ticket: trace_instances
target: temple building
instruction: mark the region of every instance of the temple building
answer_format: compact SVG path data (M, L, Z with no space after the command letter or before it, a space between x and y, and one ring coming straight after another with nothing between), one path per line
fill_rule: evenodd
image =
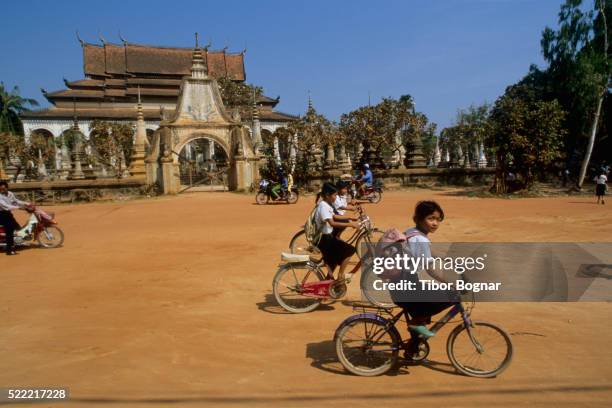
M23 113L22 118L26 139L33 131L57 138L64 132L71 129L76 115L79 127L85 136L89 137L89 122L94 119L136 124L136 106L140 92L146 131L149 138L159 126L161 120L175 111L182 78L190 74L193 48L185 48L150 46L135 44L124 41L122 45L105 42L101 45L82 42L84 79L76 80L64 80L66 89L52 92L42 91L46 99L52 104L50 108ZM203 49L205 63L209 75L216 79L224 77L240 82L245 82L244 52L233 53L226 50L210 51ZM262 133L272 132L297 117L273 110L280 100L261 95L256 101Z

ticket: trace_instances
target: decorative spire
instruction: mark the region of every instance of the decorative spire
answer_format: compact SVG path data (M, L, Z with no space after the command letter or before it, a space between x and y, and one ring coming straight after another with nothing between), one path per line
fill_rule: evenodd
M73 117L74 115L73 124L72 134L73 140L73 147L72 151L73 157L72 164L73 164L68 177L69 179L74 180L84 179L85 176L82 170L81 158L82 140L82 134L79 129L76 111L76 102L74 97L73 99Z
M198 78L203 79L207 78L207 68L203 56L202 51L199 46L198 37L198 33L195 33L195 47L193 52L191 72L193 78Z
M136 127L131 155L131 160L128 174L137 177L145 177L146 172L144 158L145 160L146 130L140 94L140 86L138 86L137 122Z
M79 130L79 128L76 110L76 102L74 96L73 99L73 130Z
M258 108L256 102L256 91L257 90L253 89L253 94L252 117L252 138L256 155L259 156L261 153L260 148L263 144L261 136L261 125L259 119L259 113Z
M308 91L308 104L307 113L313 112L314 110L312 102L311 93L309 89Z
M253 89L253 102L252 109L253 121L259 121L259 114L257 105L256 100L256 91L257 90Z
M138 85L138 98L137 113L137 117L138 121L144 120L143 111L142 107L140 89L140 85Z

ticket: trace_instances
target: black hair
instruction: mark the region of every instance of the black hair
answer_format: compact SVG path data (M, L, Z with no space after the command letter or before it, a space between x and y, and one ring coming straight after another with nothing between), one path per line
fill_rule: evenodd
M0 186L5 186L6 188L10 187L8 185L8 182L4 180L0 180Z
M438 203L434 201L428 200L424 200L426 201L421 201L417 203L414 213L413 220L417 225L423 221L427 217L437 211L440 215L440 220L444 220L444 213L442 209Z
M336 189L339 190L344 189L342 188L347 188L349 187L349 183L343 180L338 180L335 185Z
M318 203L321 198L338 192L337 188L332 184L333 183L327 182L323 184L321 191L317 194L315 199L315 203Z

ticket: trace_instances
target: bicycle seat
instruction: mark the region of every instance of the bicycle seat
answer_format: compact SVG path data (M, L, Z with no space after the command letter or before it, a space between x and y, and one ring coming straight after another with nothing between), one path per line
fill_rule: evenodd
M281 260L290 263L300 263L307 262L310 260L310 256L306 254L306 255L295 254L283 252L282 254L281 252Z

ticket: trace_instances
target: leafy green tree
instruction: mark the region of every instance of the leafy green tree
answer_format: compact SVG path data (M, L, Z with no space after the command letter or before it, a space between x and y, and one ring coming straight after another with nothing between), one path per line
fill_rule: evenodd
M435 153L436 139L437 139L436 132L436 127L437 127L435 123L429 123L423 130L422 135L421 133L422 149L423 153L428 160L432 159Z
M573 150L584 152L577 183L578 189L582 186L596 139L604 99L608 94L610 86L610 66L608 62L609 44L609 35L608 22L612 12L612 0L594 0L591 7L584 7L582 0L566 0L560 9L558 22L559 26L556 31L548 27L543 31L541 43L544 57L549 64L548 73L549 87L569 114L567 124Z
M341 115L340 128L349 146L353 148L357 145L363 145L366 151L371 150L379 158L383 156L387 157L394 153L403 145L407 145L412 137L422 137L426 130L428 121L425 115L416 111L412 98L408 95L404 95L397 100L392 98L383 98L379 104L371 106L364 106L345 114ZM398 131L401 137L397 139Z
M322 157L324 153L323 148L329 144L335 145L338 141L336 137L338 133L336 125L325 117L317 112L313 107L309 107L305 115L290 123L287 128L286 136L297 134L297 141L296 148L298 155L296 166L296 181L302 182L314 174L322 171Z
M133 143L133 137L135 130L134 125L102 121L103 120L93 120L90 125L90 137L89 141L98 160L102 164L113 169L117 177L121 177L122 161L125 158L123 165L128 166Z
M4 161L11 157L18 157L22 163L26 163L28 159L26 156L27 151L23 134L23 127L19 115L24 112L29 111L31 107L39 106L35 99L24 98L19 95L19 88L15 86L11 91L7 90L3 82L0 82L0 160ZM22 168L17 168L18 175Z
M252 119L252 114L253 98L261 96L263 92L263 88L258 86L247 84L243 82L237 82L227 78L221 78L217 80L225 107L229 109L238 109L243 119Z
M31 107L35 107L39 105L35 99L24 98L19 95L19 88L15 86L10 92L5 87L4 83L0 81L0 134L4 134L8 133L12 134L23 135L23 129L19 115L24 112L29 111Z
M497 162L497 169L493 190L497 193L504 193L508 191L506 183L506 177L510 171L519 175L518 182L525 188L529 188L535 179L536 173L541 173L554 161L563 157L563 140L565 132L563 125L565 113L557 101L543 101L536 98L534 91L525 85L514 85L507 88L505 94L496 101L491 113L491 123L492 133L488 142L494 146Z

